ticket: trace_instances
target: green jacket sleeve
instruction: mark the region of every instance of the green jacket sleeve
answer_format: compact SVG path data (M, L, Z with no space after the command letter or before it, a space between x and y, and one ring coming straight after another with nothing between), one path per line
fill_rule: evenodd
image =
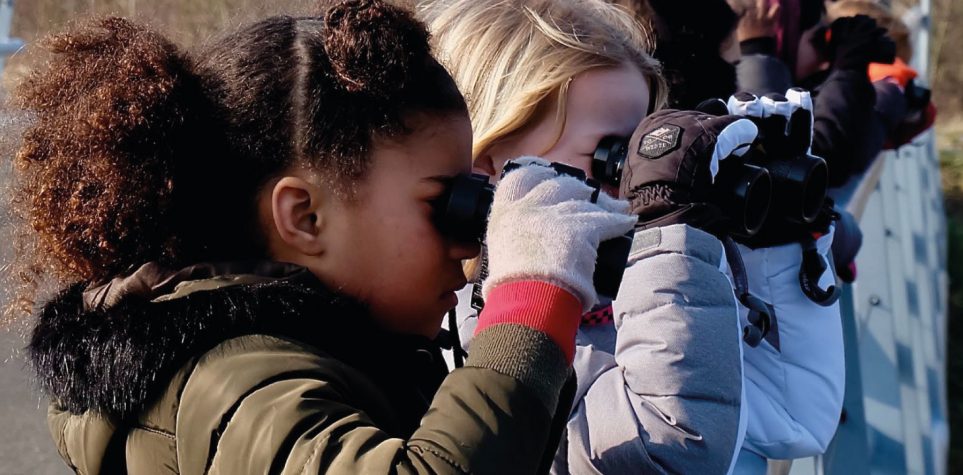
M560 351L544 335L531 329L502 325L488 331L508 333L497 338L500 347L513 338L522 342L510 358L526 358L537 367L551 367L537 376L530 369L520 374L512 369L526 366L506 361L468 361L469 366L452 372L439 389L419 428L408 441L390 437L376 426L364 409L378 407L373 401L384 395L356 371L332 359L310 351L298 343L265 336L249 336L225 342L202 357L183 388L176 423L178 465L181 473L241 474L264 473L535 473L545 452L558 392L568 371ZM478 352L491 358L493 352Z

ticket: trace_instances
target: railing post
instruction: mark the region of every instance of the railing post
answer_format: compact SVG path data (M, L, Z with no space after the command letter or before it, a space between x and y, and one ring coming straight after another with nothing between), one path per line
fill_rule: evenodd
M869 475L870 464L867 443L868 437L863 397L862 376L860 362L859 339L854 303L853 287L846 284L839 302L841 312L845 352L846 372L845 394L843 404L843 411L838 429L827 451L822 457L822 469L825 474Z
M13 14L13 0L0 0L0 73L2 73L6 58L15 53L24 45L23 41L17 38L10 38L10 32Z

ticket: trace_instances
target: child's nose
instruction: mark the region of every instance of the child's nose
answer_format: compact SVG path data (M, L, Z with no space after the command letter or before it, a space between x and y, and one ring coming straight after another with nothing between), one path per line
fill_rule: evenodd
M455 260L465 260L475 258L480 252L480 244L477 242L466 242L452 241L449 247L449 253L451 258Z

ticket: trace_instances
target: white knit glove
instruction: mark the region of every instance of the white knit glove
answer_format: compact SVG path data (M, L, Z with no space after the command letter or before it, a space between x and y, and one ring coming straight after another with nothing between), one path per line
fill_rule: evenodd
M811 113L813 109L813 104L810 92L800 88L792 88L787 90L785 95L777 98L765 96L761 97L746 93L741 93L731 96L727 102L727 106L730 114L744 116L764 118L774 115L779 115L788 119L800 108L807 110Z
M802 109L809 113L796 119L802 119L802 123L795 124L791 129L792 134L805 143L807 153L811 153L813 121L813 103L810 91L800 88L792 88L787 90L785 96L769 97L771 96L757 97L748 93L739 93L730 97L727 104L730 114L750 117L765 118L777 115L784 117L787 121L792 120L797 110Z
M533 157L522 157L514 161L523 166L506 174L497 186L487 228L488 276L483 285L483 296L487 297L493 288L506 282L528 280L544 281L560 287L573 294L581 303L584 311L591 309L597 302L597 295L593 285L593 279L598 247L601 242L624 234L633 228L638 217L627 214L629 207L627 202L614 199L600 192L596 204L590 201L595 190L576 178L558 174L545 160Z

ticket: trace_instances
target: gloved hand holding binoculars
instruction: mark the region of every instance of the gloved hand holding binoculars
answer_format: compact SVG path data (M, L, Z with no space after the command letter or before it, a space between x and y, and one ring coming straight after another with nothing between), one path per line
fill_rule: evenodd
M761 98L744 94L733 96L727 104L719 100L702 104L699 111L662 110L645 118L630 138L608 137L601 140L593 158L593 179L588 179L581 170L560 164L537 163L539 179L550 180L566 177L592 190L589 202L611 208L612 199L601 193L600 182L619 188L621 196L629 201L629 212L637 216L636 229L684 223L711 233L723 240L734 276L737 296L752 312L745 340L756 345L768 329L769 306L748 293L748 286L733 238L748 245L768 245L758 237L800 240L819 228L827 228L832 218L826 196L828 173L825 161L809 154L812 137L812 103L807 91L792 89L785 96L773 95ZM436 204L436 221L441 231L455 239L480 241L485 234L490 212L496 225L513 231L523 218L516 216L506 221L492 211L497 194L484 175L459 176ZM576 291L593 304L597 296L615 297L632 240L627 236L611 233L590 238L590 246L599 243L591 293L582 282ZM562 236L548 232L531 252L557 245L557 239L571 240L574 234ZM506 165L503 176L522 166L533 166L529 158L518 164ZM578 227L592 224L576 222L574 214L570 217ZM555 265L566 266L560 257ZM538 221L535 213L529 219Z
M497 188L489 184L487 175L459 175L435 204L436 223L441 231L452 238L465 241L485 241L481 276L484 286L476 286L474 306L481 307L483 294L504 279L536 278L556 282L580 299L586 311L601 298L613 299L618 291L632 241L629 231L636 221L628 212L628 204L602 193L599 182L587 178L584 172L577 168L532 157L523 157L506 163Z
M833 69L861 71L865 71L870 63L892 63L896 55L896 46L894 41L887 36L887 30L879 26L874 18L864 15L856 15L838 18L828 26L822 28L812 36L812 41L815 48L823 53L832 63Z
M604 156L607 162L625 161L624 170L618 184L621 195L632 203L632 211L640 217L638 227L645 228L685 223L719 236L734 232L754 233L761 224L768 208L769 185L767 173L758 167L729 167L722 162L745 154L757 137L758 127L747 119L729 115L717 116L699 111L663 110L646 117L624 146L614 137L604 141L594 156L600 160Z
M829 306L838 300L840 289L836 284L824 289L817 284L824 272L835 267L817 251L817 238L829 234L832 223L840 218L833 208L833 201L827 196L828 184L828 167L823 159L811 155L812 135L812 101L809 91L793 87L784 95L770 94L760 98L748 93L739 93L729 99L727 106L729 112L749 117L761 127L759 141L745 157L749 162L768 168L773 181L772 210L760 232L747 236L736 236L737 240L751 248L770 247L795 242L801 244L803 256L799 276L800 289L811 301L822 306Z
M816 262L814 233L825 233L835 216L827 196L828 169L824 160L811 155L812 129L812 102L808 91L791 88L785 96L774 94L761 98L748 94L736 94L726 103L720 100L708 101L699 106L699 111L661 111L644 119L630 139L611 137L604 139L595 153L594 176L620 188L620 194L630 200L633 212L640 216L639 228L683 223L705 230L719 237L726 249L737 297L750 310L748 326L744 328L746 342L755 345L768 330L771 307L750 294L743 264L732 238L750 246L759 247L798 242L803 244L806 263L800 271L800 285L808 297L821 305L830 305L838 296L837 286L824 291L816 283L827 266L822 261Z
M825 233L828 229L832 201L827 201L828 179L828 168L824 160L811 154L813 114L810 92L794 87L786 95L770 94L760 98L748 93L739 93L729 98L727 109L730 113L746 116L760 127L759 139L744 157L747 163L766 168L772 180L773 190L769 216L759 232L748 235L736 235L736 239L751 247L762 247L797 241L800 236L814 232Z
M786 95L770 95L760 98L746 92L732 96L727 104L719 100L706 101L695 111L661 110L644 119L631 138L606 137L595 152L593 170L597 179L620 187L620 194L633 202L633 212L640 216L639 226L644 227L680 223L689 224L719 236L732 235L737 241L767 245L756 235L783 237L779 231L791 224L796 235L802 232L798 226L807 227L818 221L824 208L828 183L828 171L825 161L810 154L812 135L812 102L807 91L792 88ZM792 235L785 242L796 240Z

